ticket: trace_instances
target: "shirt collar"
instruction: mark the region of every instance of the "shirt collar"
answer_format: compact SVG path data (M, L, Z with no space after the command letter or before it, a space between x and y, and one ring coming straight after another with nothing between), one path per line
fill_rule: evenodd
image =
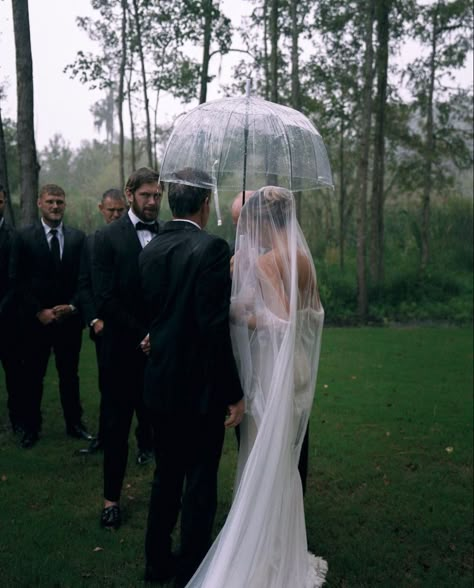
M44 219L42 217L40 220L46 235L48 235L50 231L54 228L59 233L63 233L63 223L61 220L61 223L56 227L51 227L45 223Z
M177 221L190 223L191 224L195 226L200 230L201 230L201 227L195 222L191 220L187 219L180 218L171 219L173 220L173 222Z
M134 227L135 227L138 222L143 222L144 224L155 225L157 221L158 220L150 221L141 221L141 219L133 212L131 208L129 208L128 213L130 219Z

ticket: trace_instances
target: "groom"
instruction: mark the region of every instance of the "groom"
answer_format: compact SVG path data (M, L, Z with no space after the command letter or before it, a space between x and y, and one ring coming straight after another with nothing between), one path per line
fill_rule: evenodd
M142 253L139 260L145 304L150 314L150 332L141 347L150 355L145 374L145 403L148 407L154 431L156 468L150 502L146 540L146 580L164 582L176 575L176 587L184 586L194 573L210 546L212 529L217 502L217 472L223 443L225 427L234 427L241 421L244 410L243 396L232 352L229 330L230 281L229 274L229 247L225 241L204 231L209 217L211 190L188 184L209 185L212 179L202 172L188 168L176 174L177 183L169 184L169 204L174 217ZM181 507L181 546L179 560L171 552L171 535Z

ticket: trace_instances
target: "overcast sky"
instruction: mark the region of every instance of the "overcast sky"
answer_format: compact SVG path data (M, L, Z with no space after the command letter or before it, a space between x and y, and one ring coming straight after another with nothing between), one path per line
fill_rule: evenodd
M30 0L29 5L34 78L35 106L35 130L38 149L44 147L55 133L60 133L74 148L84 139L99 138L93 126L93 118L89 109L92 104L103 97L103 92L89 90L76 79L71 80L63 71L65 66L73 62L78 50L94 51L95 46L84 31L78 29L75 20L77 16L94 15L89 0ZM2 104L2 117L16 119L16 88L14 39L10 0L0 0L0 83L6 87L7 98ZM221 78L212 83L208 91L208 99L219 98L219 82L228 83L232 65L240 59L242 54L235 53L223 58ZM252 3L241 0L222 0L223 12L231 17L235 26L240 24L242 15L251 11ZM160 103L161 122L169 121L184 108L173 98L163 99ZM472 57L462 76L463 85L472 84ZM212 73L217 74L220 60L215 57L211 62ZM407 61L414 49L408 48L402 57ZM196 57L200 58L201 50L197 49Z

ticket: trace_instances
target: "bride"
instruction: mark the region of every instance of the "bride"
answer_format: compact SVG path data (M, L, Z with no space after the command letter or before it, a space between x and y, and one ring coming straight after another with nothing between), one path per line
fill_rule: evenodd
M315 388L324 314L318 294L315 269L308 247L296 219L293 194L284 188L268 186L255 193L243 207L237 229L231 304L231 335L246 402L246 414L241 426L239 455L234 500L225 524L197 572L188 584L188 588L316 588L324 583L327 567L325 561L308 553L301 482L297 467L301 446L310 415Z

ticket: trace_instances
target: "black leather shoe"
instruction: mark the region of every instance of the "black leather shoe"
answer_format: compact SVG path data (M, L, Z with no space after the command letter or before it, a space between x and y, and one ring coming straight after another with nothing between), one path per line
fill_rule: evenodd
M153 452L149 451L144 451L140 450L137 455L136 461L138 465L145 465L152 462L154 457L154 456Z
M84 439L90 441L94 438L87 430L82 422L79 423L67 426L66 431L67 435L79 439Z
M103 443L101 439L95 438L96 439L92 439L88 447L79 450L78 453L82 455L89 455L97 453L103 450Z
M117 505L112 505L103 509L101 515L100 523L102 527L112 529L118 529L121 524L121 516L120 507Z
M163 563L154 566L147 564L145 569L144 580L147 582L153 582L164 583L170 581L176 575L177 567L177 559L175 555L171 554L169 558Z
M24 432L23 436L20 443L20 446L25 449L31 448L36 444L39 439L39 437L38 433L34 432Z

